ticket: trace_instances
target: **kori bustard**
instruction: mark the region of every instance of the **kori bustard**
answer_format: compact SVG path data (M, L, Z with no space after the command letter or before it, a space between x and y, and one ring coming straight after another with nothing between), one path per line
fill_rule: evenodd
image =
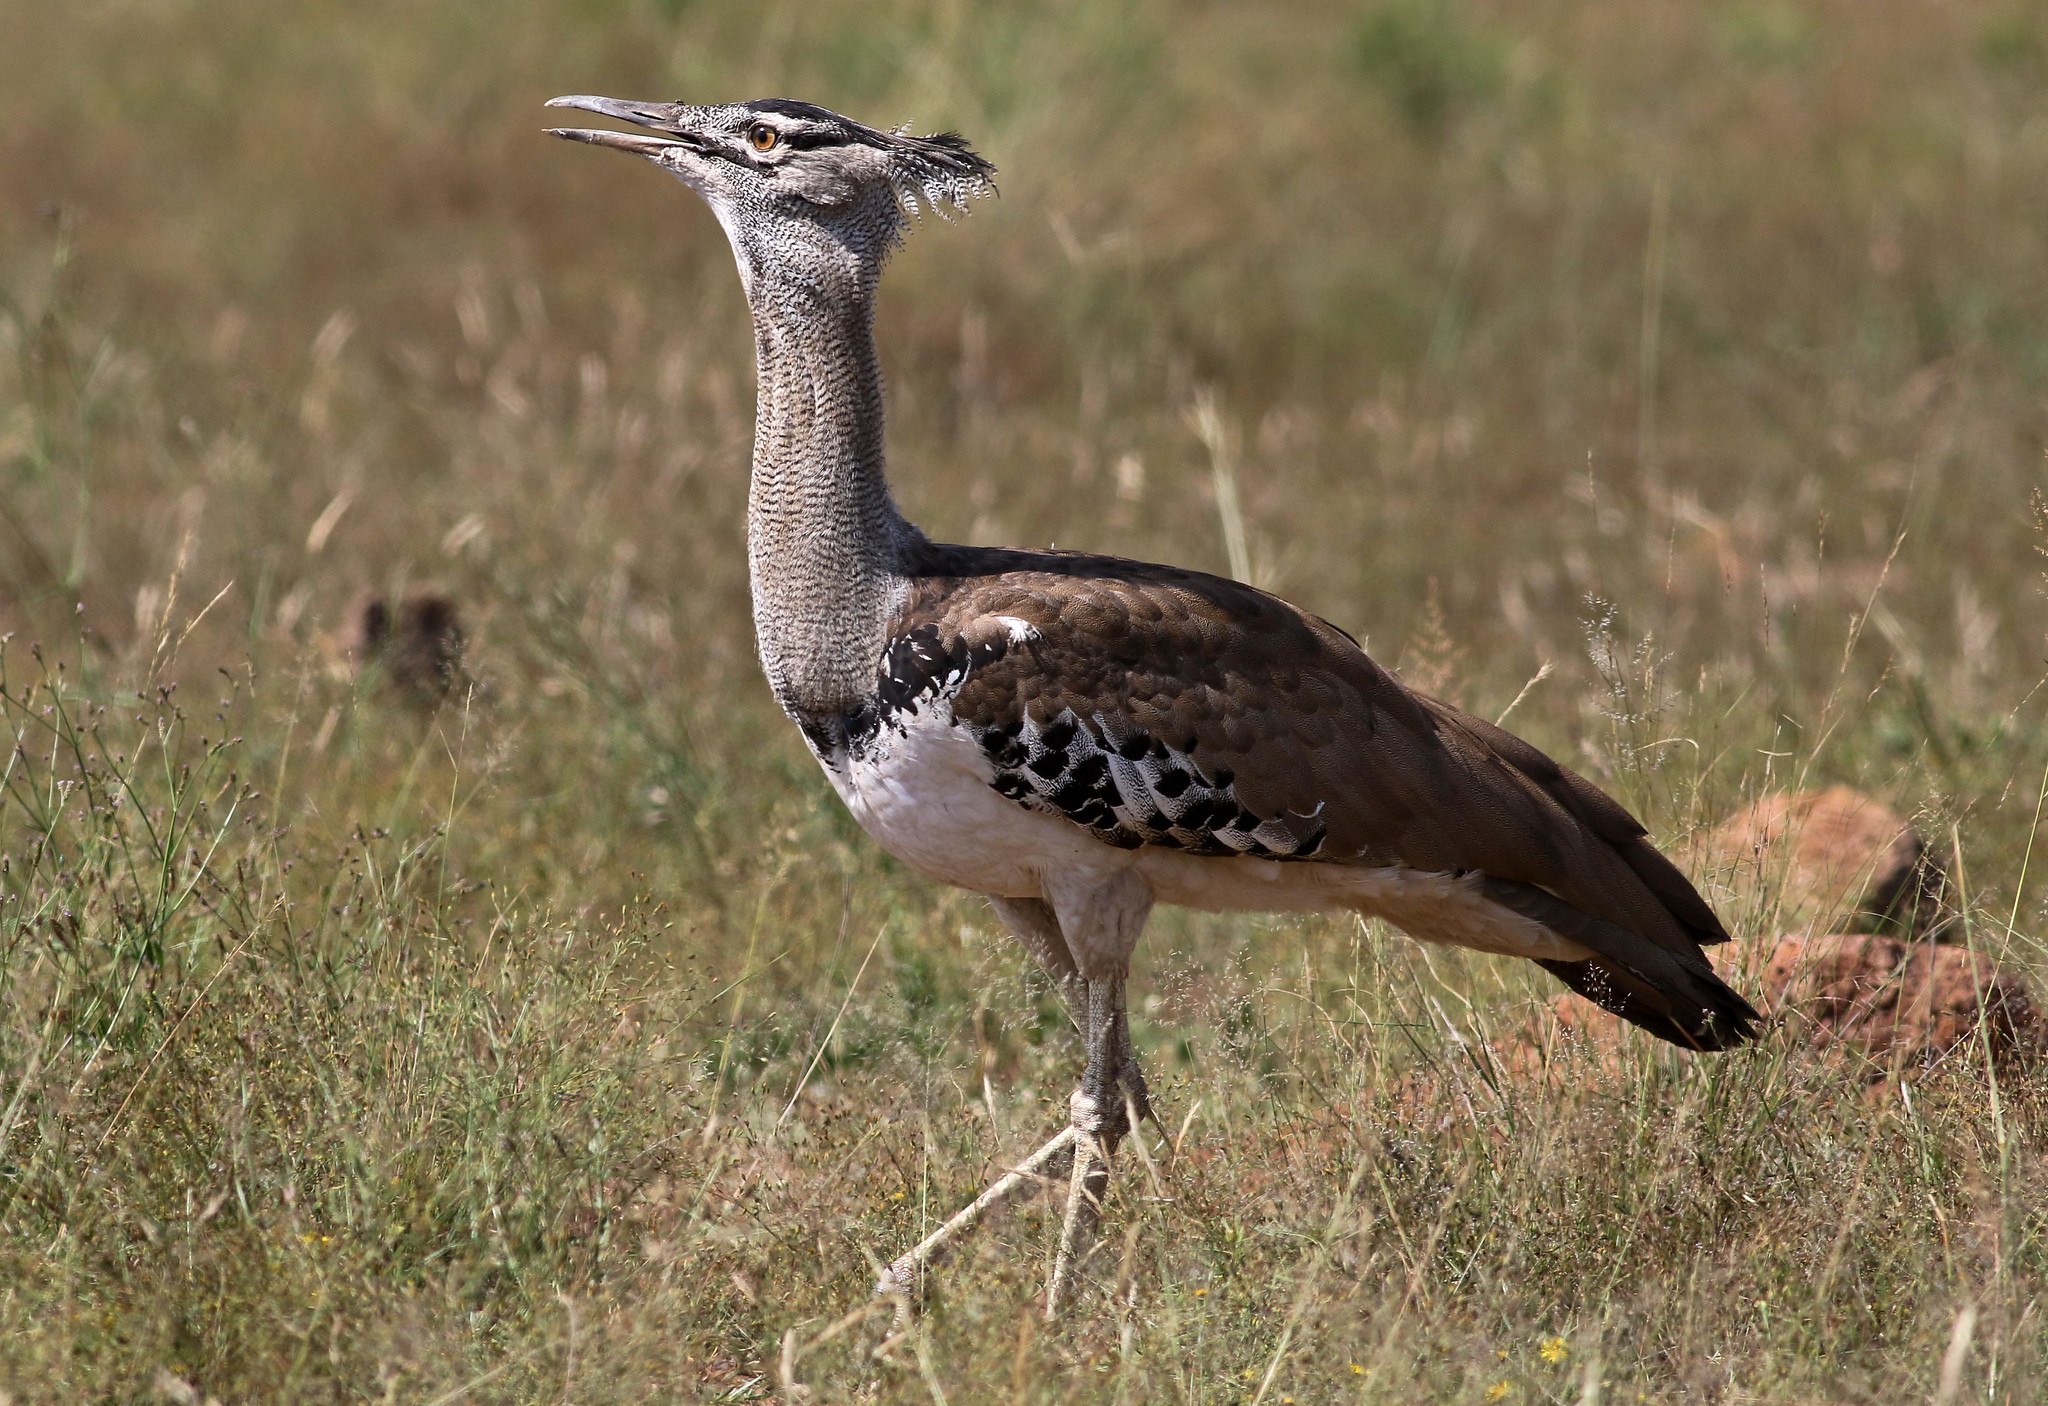
M1131 955L1155 902L1218 910L1349 910L1382 918L1418 938L1536 961L1579 994L1663 1039L1694 1050L1724 1050L1750 1039L1757 1012L1717 977L1700 949L1728 938L1716 915L1617 802L1519 737L1402 685L1338 628L1253 587L1194 571L1079 553L935 544L897 511L884 476L883 399L871 324L878 280L911 215L992 192L993 167L958 137L877 130L808 103L780 99L704 107L570 95L550 102L631 123L641 131L561 129L555 135L648 157L708 202L731 242L754 321L759 386L747 532L758 651L770 684L844 802L881 847L924 875L978 892L1062 989L1084 1038L1085 1064L1064 1131L885 1272L880 1288L907 1297L943 1247L998 1203L1047 1178L1067 1177L1066 1216L1048 1287L1048 1312L1057 1313L1094 1236L1116 1146L1151 1109L1127 1028L1125 986Z

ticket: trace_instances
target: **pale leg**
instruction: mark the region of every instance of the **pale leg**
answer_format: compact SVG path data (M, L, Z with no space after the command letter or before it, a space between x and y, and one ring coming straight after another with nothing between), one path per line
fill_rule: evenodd
M1064 1223L1047 1294L1047 1318L1057 1317L1071 1296L1076 1272L1094 1243L1117 1146L1133 1129L1133 1121L1151 1116L1148 1091L1130 1045L1123 979L1117 977L1087 982L1087 1008L1084 1026L1088 1057L1082 1080L1070 1103L1070 1130L1074 1137L1074 1155Z

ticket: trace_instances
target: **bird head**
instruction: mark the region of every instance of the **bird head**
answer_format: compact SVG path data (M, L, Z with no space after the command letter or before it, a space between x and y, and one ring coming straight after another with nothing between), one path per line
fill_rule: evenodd
M902 236L907 219L929 208L941 214L962 208L973 196L993 193L994 167L955 133L920 136L872 128L812 104L780 98L711 106L648 103L581 95L554 98L546 105L594 112L642 128L639 132L567 128L549 130L561 138L627 151L650 159L695 191L711 206L732 241L748 281L776 262L777 252L818 245L810 233L876 267Z

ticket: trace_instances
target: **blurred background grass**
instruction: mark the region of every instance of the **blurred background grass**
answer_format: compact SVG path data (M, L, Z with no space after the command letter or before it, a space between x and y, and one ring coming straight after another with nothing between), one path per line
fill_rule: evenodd
M17 752L5 807L5 1082L0 1111L0 1387L26 1399L760 1395L780 1387L784 1350L860 1302L870 1266L1060 1115L1073 1052L1051 1003L975 901L915 882L860 838L771 704L752 658L740 529L753 371L743 301L716 223L655 173L541 138L548 95L804 96L873 121L959 128L1000 166L1003 199L917 233L887 278L880 317L898 497L936 537L1096 549L1226 570L1233 484L1250 577L1351 629L1411 681L1496 716L1623 795L1672 843L1763 789L1821 779L1863 784L1958 843L1978 941L2033 967L2044 891L2029 857L2043 774L2043 451L2048 449L2048 7L2029 3L1360 3L1202 4L248 3L15 5L0 64L0 622ZM963 1267L925 1335L874 1360L875 1323L794 1364L824 1397L985 1399L991 1360L1020 1399L1489 1399L1848 1400L1932 1391L1960 1304L1981 1308L1962 1398L2029 1401L2042 1384L2037 1130L1983 1087L1885 1114L1766 1055L1693 1067L1641 1050L1625 1098L1509 1090L1461 1121L1388 1091L1547 991L1501 965L1426 955L1355 923L1161 915L1143 954L1142 1038L1189 1133L1171 1215L1127 1187L1137 1309L1098 1304L1066 1340L1020 1332L1042 1235L1030 1215ZM433 716L351 682L336 653L353 600L425 581L450 591L470 623L475 687ZM1745 935L1772 930L1775 895L1710 872L1701 879Z

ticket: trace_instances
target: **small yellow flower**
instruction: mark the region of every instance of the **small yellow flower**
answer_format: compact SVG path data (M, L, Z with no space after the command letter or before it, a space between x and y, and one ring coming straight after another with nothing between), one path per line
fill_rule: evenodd
M1490 1402L1497 1402L1505 1400L1509 1396L1511 1389L1510 1383L1506 1380L1501 1380L1488 1387L1485 1393L1485 1399Z
M1497 1360L1506 1361L1510 1355L1507 1347L1497 1349L1496 1354Z
M1194 1290L1194 1297L1199 1298L1205 1297L1209 1290L1205 1287L1199 1287Z
M1563 1362L1568 1355L1566 1339L1560 1335L1543 1339L1539 1349L1539 1355L1544 1362L1553 1365Z
M1365 1370L1361 1364L1354 1362L1349 1364L1349 1371L1354 1375L1363 1375Z
M906 1199L907 1195L906 1191L900 1189L893 1194L892 1199L898 1201Z

